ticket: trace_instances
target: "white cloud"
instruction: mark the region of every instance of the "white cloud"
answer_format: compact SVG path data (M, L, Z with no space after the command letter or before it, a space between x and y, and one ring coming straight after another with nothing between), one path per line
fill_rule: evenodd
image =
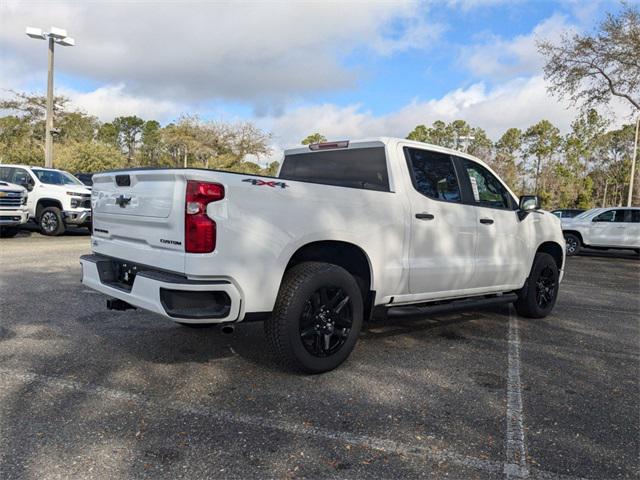
M68 97L74 106L99 118L103 121L109 121L117 116L136 115L146 119L159 119L166 122L173 119L181 112L187 112L186 106L170 101L160 101L149 97L127 94L124 83L102 87L90 92L80 92L68 89L60 89L60 93Z
M345 66L343 59L356 50L387 54L414 48L424 48L441 31L439 26L426 22L425 6L416 0L353 2L312 2L262 1L246 2L106 1L79 2L65 1L47 2L21 2L6 0L0 5L0 67L18 59L26 69L42 72L45 65L46 51L44 42L37 43L23 35L26 24L47 28L52 24L67 28L78 44L73 48L58 48L56 58L57 70L102 84L125 84L127 93L165 99L191 101L217 98L261 102L281 102L312 92L335 90L355 86L358 70Z
M418 124L431 125L435 120L452 121L456 119L464 119L472 125L484 128L492 139L497 140L510 126L525 129L542 119L548 119L566 133L578 112L553 98L547 92L547 84L540 75L530 78L519 78L507 81L490 89L484 83L477 83L465 89L456 89L437 99L425 101L415 100L394 112L377 116L356 104L342 107L330 104L304 106L294 109L279 117L264 118L259 121L260 126L273 132L275 149L273 158L277 160L282 148L297 144L310 133L320 132L330 139L350 139L382 135L404 137ZM611 116L623 121L626 111L624 105L616 103L612 107Z
M553 41L558 39L563 33L575 31L575 27L569 23L566 17L557 14L550 17L539 24L528 34L520 35L510 39L506 39L496 36L490 36L487 40L477 44L464 47L458 62L476 77L497 79L538 73L542 70L544 60L537 50L536 42L544 39Z

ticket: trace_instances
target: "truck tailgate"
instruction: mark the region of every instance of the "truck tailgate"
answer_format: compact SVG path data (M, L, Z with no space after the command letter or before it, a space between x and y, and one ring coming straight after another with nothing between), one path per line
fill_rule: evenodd
M140 170L138 171L124 171L95 175L92 193L93 225L92 250L97 253L177 272L184 273L184 203L186 179L183 172L178 170Z

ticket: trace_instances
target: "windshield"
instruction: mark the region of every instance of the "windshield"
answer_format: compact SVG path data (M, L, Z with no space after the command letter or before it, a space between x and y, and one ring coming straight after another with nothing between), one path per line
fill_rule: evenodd
M585 218L598 209L591 209L586 211L585 211L574 217L574 218L578 219L579 218Z
M33 172L42 183L56 185L77 185L84 186L80 181L70 174L66 172L55 170L47 170L33 169Z

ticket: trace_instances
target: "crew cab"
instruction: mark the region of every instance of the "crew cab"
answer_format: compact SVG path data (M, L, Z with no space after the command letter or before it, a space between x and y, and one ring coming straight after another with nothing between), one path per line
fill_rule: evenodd
M27 197L27 190L20 186L6 182L0 181L0 237L6 238L15 236L19 230L19 226L27 222L28 218Z
M0 180L20 185L29 191L27 204L30 218L37 222L42 234L54 236L63 234L67 226L91 227L91 190L69 173L61 170L21 165L0 165Z
M111 297L107 304L112 309L143 308L185 325L230 324L263 319L267 336L279 362L307 373L333 369L346 359L353 348L364 320L392 308L421 305L439 309L513 301L521 316L546 317L554 306L564 266L564 241L558 218L539 209L537 197L528 196L518 199L487 165L470 155L419 142L385 137L352 141L331 142L287 149L277 178L199 169L140 169L94 174L92 198L93 216L92 254L81 257L83 284Z
M562 219L562 226L563 232L566 242L566 252L568 256L573 256L580 252L582 248L607 249L626 249L633 250L640 255L640 208L628 207L613 207L611 208L595 208L587 211L571 219Z

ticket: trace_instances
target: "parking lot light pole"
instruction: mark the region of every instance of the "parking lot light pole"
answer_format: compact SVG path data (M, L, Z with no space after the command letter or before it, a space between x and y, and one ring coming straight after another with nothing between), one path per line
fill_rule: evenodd
M47 86L46 109L45 132L45 167L53 168L53 140L52 136L53 126L53 114L54 102L53 90L54 52L54 48L56 43L63 46L75 46L75 40L67 36L66 30L52 26L50 32L43 32L41 29L33 27L26 27L26 34L31 38L41 40L48 40L48 69Z
M634 184L635 168L638 152L638 147L640 127L640 115L639 115L636 122L635 137L634 147L631 165L631 173L627 203L628 208L632 206L632 200Z

